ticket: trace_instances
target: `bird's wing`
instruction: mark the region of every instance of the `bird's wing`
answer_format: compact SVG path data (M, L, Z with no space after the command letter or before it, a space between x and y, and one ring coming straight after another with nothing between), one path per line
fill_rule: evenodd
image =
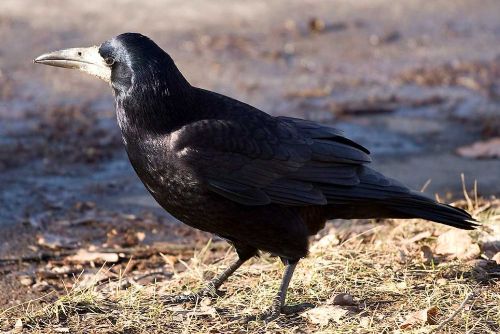
M360 165L370 161L367 150L343 137L339 131L316 123L292 118L276 118L266 115L249 113L243 118L224 120L207 119L191 123L181 128L171 135L173 139L172 147L180 161L194 171L207 185L210 190L236 202L247 205L263 205L271 203L295 205L327 204L327 199L321 189L321 185L355 185L359 183L358 172Z

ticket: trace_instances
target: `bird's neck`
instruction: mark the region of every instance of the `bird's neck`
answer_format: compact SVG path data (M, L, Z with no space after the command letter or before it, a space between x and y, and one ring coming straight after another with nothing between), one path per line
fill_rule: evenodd
M188 121L193 98L193 89L178 71L172 74L167 78L144 80L136 78L137 84L126 92L118 92L116 95L116 109L118 122L124 136L131 136L140 137L141 134L151 134L158 135L167 134L183 125Z

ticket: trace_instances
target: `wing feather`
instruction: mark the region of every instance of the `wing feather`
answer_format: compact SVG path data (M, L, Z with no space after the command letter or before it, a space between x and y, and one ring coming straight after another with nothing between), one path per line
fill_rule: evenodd
M271 203L287 205L323 205L337 197L335 187L351 187L359 184L359 166L370 161L369 152L361 146L343 137L341 131L309 121L283 117L275 118L263 113L249 113L234 119L206 119L191 123L176 131L176 142L172 145L184 164L196 171L206 183L209 190L238 203L246 205L265 205Z

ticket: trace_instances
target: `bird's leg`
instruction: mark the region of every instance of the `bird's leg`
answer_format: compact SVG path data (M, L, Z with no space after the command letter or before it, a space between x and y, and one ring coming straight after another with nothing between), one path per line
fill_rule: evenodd
M191 302L197 302L203 298L206 297L214 298L218 296L218 290L223 283L245 262L252 257L256 255L257 251L253 248L238 244L234 244L239 258L234 262L220 274L208 282L206 286L198 292L187 295L181 295L165 298L164 302L168 304L177 304Z
M266 322L270 322L278 318L280 314L294 314L315 306L313 304L307 303L289 306L285 305L286 296L288 287L298 262L298 260L291 261L289 260L282 260L285 262L286 266L283 278L278 293L274 299L272 304L267 310L262 313L258 315L247 318L247 321L262 320Z
M217 292L219 287L246 261L239 258L234 262L220 274L208 282L204 288L197 292L187 295L180 295L172 297L166 298L165 302L169 304L177 304L191 302L197 302L206 297L214 298L218 296Z

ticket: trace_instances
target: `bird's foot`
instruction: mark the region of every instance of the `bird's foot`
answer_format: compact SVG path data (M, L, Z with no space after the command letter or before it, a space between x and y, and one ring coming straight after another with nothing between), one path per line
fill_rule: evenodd
M267 323L271 322L277 319L281 314L288 315L300 313L308 309L316 307L315 305L310 303L303 303L295 305L286 305L282 306L278 303L274 303L272 306L263 312L257 315L248 316L245 320L246 322L255 321L263 321Z
M217 290L213 284L209 283L206 287L199 291L198 292L185 295L181 295L167 296L163 298L163 303L168 304L173 304L194 303L199 303L202 299L207 298L214 299L221 296L223 294Z

